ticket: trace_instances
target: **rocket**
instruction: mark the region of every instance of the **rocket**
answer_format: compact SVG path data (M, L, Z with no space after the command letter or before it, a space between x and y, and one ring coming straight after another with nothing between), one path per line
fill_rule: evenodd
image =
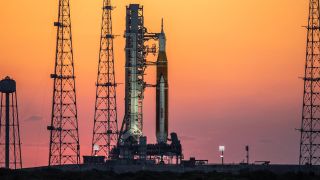
M156 76L157 74L156 82L157 80L156 89L156 133L157 143L160 144L167 143L168 135L168 67L166 51L166 38L163 27L163 18L162 20L161 33L159 33L159 53L157 61L157 71Z

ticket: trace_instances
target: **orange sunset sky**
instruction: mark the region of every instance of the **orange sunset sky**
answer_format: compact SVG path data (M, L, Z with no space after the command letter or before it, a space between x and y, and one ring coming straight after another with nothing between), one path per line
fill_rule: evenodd
M167 40L167 54L169 63L170 121L169 130L179 133L183 145L185 158L195 156L199 159L208 159L212 163L220 163L218 145L226 145L225 159L227 163L237 163L245 159L244 145L250 145L251 161L260 160L269 160L273 163L297 163L299 150L299 132L294 130L300 126L302 105L303 83L299 77L303 76L305 57L306 30L302 26L307 24L308 0L154 0L112 0L113 5L117 7L113 12L113 26L114 34L121 35L114 40L115 49L116 79L118 83L124 83L124 44L125 6L131 3L139 3L144 5L145 25L151 33L160 31L161 18L164 17ZM17 81L22 149L24 167L48 165L48 153L49 133L46 128L50 121L53 82L50 76L54 69L56 30L52 24L57 18L58 0L11 0L1 2L0 11L1 22L0 35L0 79L8 75ZM92 135L94 104L102 7L102 0L71 0L72 27L80 133L81 155L89 155ZM155 89L147 89L145 101L144 131L150 143L155 142ZM119 125L122 120L124 103L124 85L120 85L117 90L119 113ZM154 82L154 66L147 70L149 82Z

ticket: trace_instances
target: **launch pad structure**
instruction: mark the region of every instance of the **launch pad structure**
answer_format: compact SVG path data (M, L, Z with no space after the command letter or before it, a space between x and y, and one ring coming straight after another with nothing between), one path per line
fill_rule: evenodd
M160 33L149 33L144 24L144 18L143 7L139 4L131 4L126 7L126 28L124 37L126 38L125 53L125 114L119 131L112 129L108 129L101 133L101 139L107 140L106 145L96 145L97 153L102 148L109 145L110 150L105 157L107 162L138 163L163 163L172 164L175 158L177 165L183 159L182 148L180 141L176 133L171 133L169 138L168 128L169 124L168 117L168 67L166 51L166 38L163 26L163 19ZM143 110L144 92L147 87L151 87L156 88L156 134L157 142L154 144L147 144L147 137L143 135ZM148 66L156 66L156 85L150 85L145 82L145 71ZM92 156L84 156L84 163L103 162L103 156L92 154ZM112 139L108 138L108 132L114 133L118 132L117 143L111 148L110 144L112 144L116 138ZM107 53L106 57L113 58L113 51L109 48L106 50L100 49L100 53ZM105 103L115 105L110 95L110 92L104 92L108 95ZM151 53L159 58L155 61L147 61L147 56ZM106 116L105 121L109 122L110 109L106 106L104 110ZM105 83L110 84L107 88L114 88L113 93L116 86L110 86L113 84L116 85L114 79ZM112 8L110 0L103 0L109 3L107 6L111 17L111 12ZM106 69L113 70L114 61L108 64ZM158 43L158 45L154 44L150 47L146 44L152 40ZM105 24L112 24L112 18L107 18ZM118 122L114 118L112 122ZM114 78L114 73L110 75ZM110 33L109 37L114 36ZM102 38L106 35L101 35ZM94 141L92 146L95 146ZM112 31L110 28L108 32ZM101 89L101 91L108 89ZM112 46L111 43L107 44Z
M168 113L168 66L166 52L166 38L162 24L161 33L149 33L144 24L143 6L136 4L131 4L126 7L126 25L125 36L126 40L125 53L125 112L121 128L118 127L118 118L117 114L115 68L114 49L113 41L114 37L112 30L112 12L113 8L111 0L103 0L98 70L96 85L96 98L91 149L91 156L84 156L84 163L90 163L123 162L128 163L137 162L158 164L171 163L175 157L177 165L183 159L182 148L180 141L176 133L171 133L168 139L168 126L169 122ZM51 76L53 80L53 92L51 121L47 129L50 133L49 150L49 166L73 164L80 165L80 149L78 119L73 51L72 41L70 0L58 0L58 20L53 24L57 29L57 35L55 65L54 72ZM143 110L144 92L146 87L156 87L156 132L157 144L147 144L147 137L143 135ZM145 70L150 65L157 66L157 81L155 85L145 83ZM151 53L158 56L157 61L147 61L147 56ZM151 40L157 42L158 46L154 44L150 48L147 43Z
M166 40L165 34L163 28L163 20L162 23L162 29L160 33L149 33L144 24L143 6L136 4L130 4L126 9L126 29L125 33L126 43L125 52L126 50L126 68L125 75L126 79L125 86L125 113L124 120L121 127L118 146L113 150L116 154L115 156L121 159L134 160L134 159L143 160L154 161L158 163L165 163L165 159L167 163L171 163L173 158L176 158L176 163L179 163L182 157L182 149L181 144L176 133L171 133L170 144L167 143L168 137L168 85L167 60L165 48ZM156 130L157 144L147 144L147 137L143 135L143 108L144 92L146 87L156 87ZM157 77L156 85L149 85L144 81L145 71L148 65L157 65ZM147 61L146 56L150 53L158 54L158 60L153 64ZM150 40L157 40L159 49L157 49L155 44L151 48L145 44Z

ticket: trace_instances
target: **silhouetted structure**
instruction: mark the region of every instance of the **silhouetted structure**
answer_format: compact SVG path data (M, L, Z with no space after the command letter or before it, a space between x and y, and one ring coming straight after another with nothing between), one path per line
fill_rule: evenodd
M0 81L0 92L1 96L0 101L1 104L0 109L0 167L5 168L11 168L13 169L22 168L21 147L20 137L19 122L18 109L16 89L16 82L8 77Z
M80 151L78 127L77 105L76 96L74 65L72 43L71 26L70 11L69 0L59 0L58 21L53 24L57 27L57 34L56 53L54 74L50 74L54 82L51 124L48 128L50 132L49 164L49 165L76 164L80 164Z
M302 165L308 164L309 165L320 165L320 15L319 0L310 0L309 9L309 13L307 31L307 37L306 60L305 69L304 84L303 107L301 129L300 151L299 164Z
M98 69L98 73L96 87L96 99L95 106L94 123L92 145L92 156L104 156L108 159L110 159L110 153L113 148L117 145L119 133L118 132L117 114L116 91L115 72L114 65L114 61L113 42L114 36L112 30L112 12L113 8L111 5L111 0L103 0L103 8L101 34L100 45L100 49Z
M125 86L125 115L120 129L118 143L112 152L112 156L130 163L164 163L166 162L171 163L175 157L177 163L179 163L183 157L181 144L177 134L173 133L170 134L171 138L168 138L168 80L166 48L166 39L162 23L162 28L161 33L149 33L144 25L144 20L143 7L139 4L130 4L126 9L126 32L125 30L126 45L125 49L126 53ZM147 144L147 136L143 136L143 110L144 92L146 87L150 87L157 88L156 97L156 128L157 144ZM145 79L145 70L149 65L153 65L157 66L157 85L146 84ZM154 55L158 55L157 61L147 61L147 57L149 53ZM158 46L154 44L150 47L146 44L153 41L159 42ZM167 143L168 140L172 143ZM157 49L159 46L159 52Z
M249 146L248 144L245 148L246 152L246 163L249 164Z
M126 56L125 87L125 111L124 120L122 124L120 136L120 140L124 143L129 144L137 144L139 140L143 135L143 104L145 85L144 77L144 73L146 68L145 49L145 45L144 47L146 29L144 25L143 7L138 4L130 4L126 9L126 32L125 30L126 44L125 51ZM128 154L125 156L133 156Z

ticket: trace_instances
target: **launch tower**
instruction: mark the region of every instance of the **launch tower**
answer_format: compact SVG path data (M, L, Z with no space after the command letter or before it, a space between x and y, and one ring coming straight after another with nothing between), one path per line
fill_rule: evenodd
M143 135L143 103L145 86L144 77L144 73L146 66L145 51L144 44L145 40L144 38L145 32L143 12L143 7L138 4L130 4L126 10L126 29L125 33L126 41L125 53L126 51L125 88L125 114L124 119L121 130L121 139L122 143L126 143L135 144L139 142L139 138Z

